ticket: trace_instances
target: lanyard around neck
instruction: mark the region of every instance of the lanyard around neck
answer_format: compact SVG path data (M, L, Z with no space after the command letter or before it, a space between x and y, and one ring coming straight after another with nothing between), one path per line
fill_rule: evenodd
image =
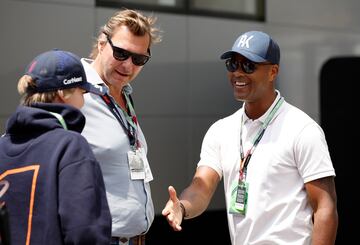
M247 151L246 155L244 156L243 144L242 139L242 135L243 121L244 113L241 118L240 139L240 169L240 178L244 178L244 173L246 173L247 167L249 163L251 157L262 137L263 136L266 129L276 113L282 104L284 100L283 97L280 97L266 118L264 122L258 132L253 139L251 148ZM245 108L244 110L243 114L244 112L245 114Z
M127 95L124 91L123 94L126 101L126 105L129 110L130 116L126 111L121 109L129 126L127 126L121 115L119 111L119 106L115 106L118 105L114 101L112 97L107 94L101 96L101 97L112 113L118 121L126 133L128 137L130 144L131 148L134 150L137 148L139 143L137 139L137 120L134 108L133 108L129 95Z
M58 113L52 112L48 112L51 114L58 119L58 120L64 129L66 130L68 129L65 121L63 117Z

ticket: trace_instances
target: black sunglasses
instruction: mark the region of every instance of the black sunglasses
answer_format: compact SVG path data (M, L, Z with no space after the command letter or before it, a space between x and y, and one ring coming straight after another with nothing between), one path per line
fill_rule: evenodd
M257 65L271 65L271 63L256 63L249 60L242 60L244 61L237 60L233 58L230 58L225 61L225 63L226 67L229 72L234 72L239 69L240 66L242 70L242 71L246 73L246 74L250 74L254 73L257 67Z
M130 56L133 64L137 66L142 66L146 64L150 58L151 57L149 54L149 56L141 54L137 54L126 50L116 46L114 46L109 36L105 34L107 38L108 42L112 48L113 52L113 56L116 60L123 61L127 60ZM148 48L148 52L150 55L150 51Z

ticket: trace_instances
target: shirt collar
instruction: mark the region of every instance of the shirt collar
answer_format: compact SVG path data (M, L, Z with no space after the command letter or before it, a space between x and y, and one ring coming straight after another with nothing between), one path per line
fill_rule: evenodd
M83 65L87 78L88 82L92 84L97 85L108 87L102 79L97 72L91 65L91 64L93 61L92 59L84 58L82 58L81 61Z
M102 79L97 72L91 65L91 64L93 61L92 59L84 58L82 58L81 61L83 65L87 76L88 82L93 84L96 85L105 86L108 90L108 87L104 81ZM130 84L128 84L123 87L124 92L128 95L132 93L132 88Z
M271 106L268 109L262 116L255 120L252 121L258 121L262 124L264 123L267 117L273 108L274 107L281 96L279 91L277 90L275 90L277 94L277 95ZM248 123L246 122L251 121L253 120L251 119L246 115L245 110L245 102L243 105L243 112L244 110L243 117L244 123Z

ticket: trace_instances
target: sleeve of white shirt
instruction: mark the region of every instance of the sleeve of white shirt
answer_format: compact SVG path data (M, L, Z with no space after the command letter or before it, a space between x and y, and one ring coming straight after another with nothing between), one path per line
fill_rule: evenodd
M221 120L219 120L219 121L215 123L210 127L205 135L203 140L202 145L200 156L200 160L198 164L198 167L202 166L206 166L210 167L216 171L221 179L222 177L221 156L220 154L221 142L219 141L221 138L219 134L221 129L220 124Z
M321 178L329 176L335 176L335 172L333 167L324 133L320 126L315 122L311 122L305 126L298 136L298 137L295 141L295 160L299 170L299 172L303 179L305 183Z

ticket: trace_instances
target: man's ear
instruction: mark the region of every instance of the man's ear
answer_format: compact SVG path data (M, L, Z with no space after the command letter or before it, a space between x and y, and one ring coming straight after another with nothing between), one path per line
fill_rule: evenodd
M97 46L98 52L101 53L103 49L104 49L107 42L107 41L106 37L104 33L103 32L100 36L99 40L98 38Z
M272 65L271 70L270 68L270 72L271 80L273 81L275 80L278 74L279 70L279 65Z

